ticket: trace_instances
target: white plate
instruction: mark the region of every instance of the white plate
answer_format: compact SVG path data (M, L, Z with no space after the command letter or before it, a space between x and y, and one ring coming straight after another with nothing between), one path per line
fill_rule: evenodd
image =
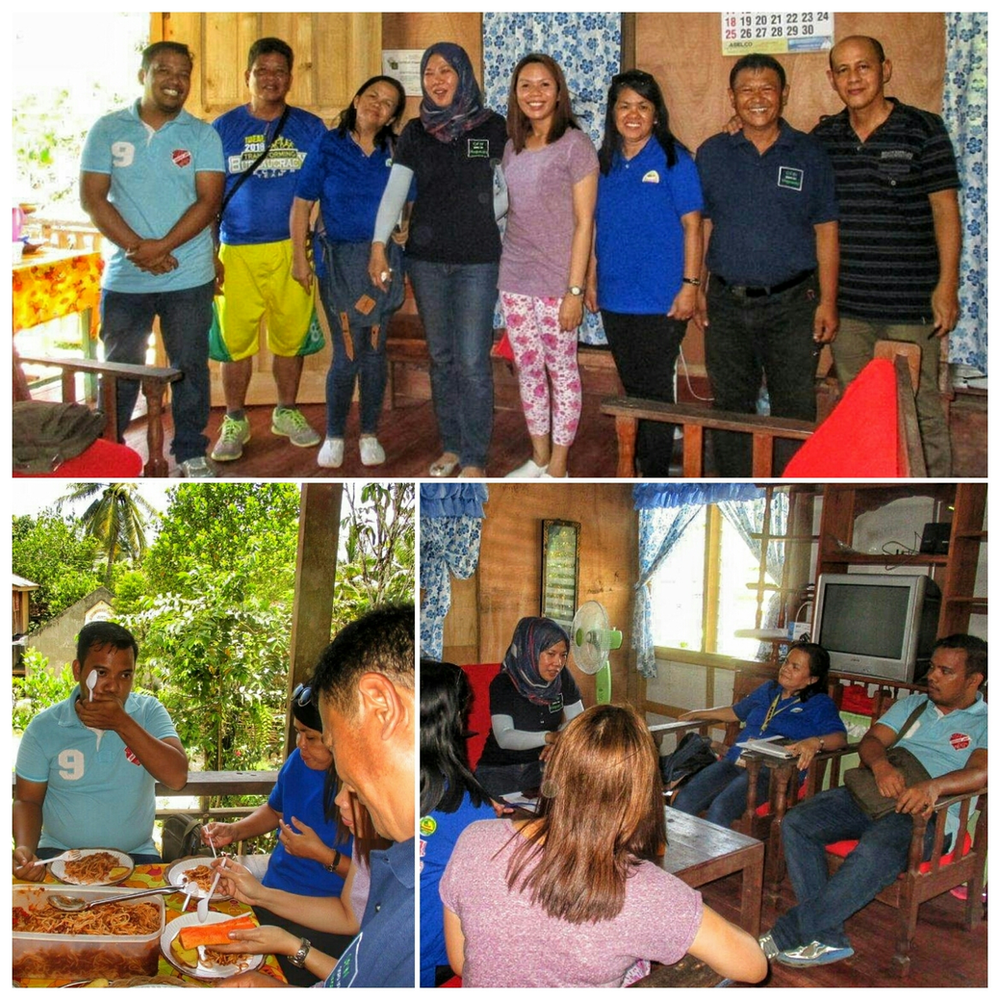
M129 855L115 849L107 848L80 849L81 858L101 853L107 853L113 855L118 861L119 865L127 870L107 879L90 882L83 882L66 876L66 861L58 861L50 864L49 868L54 877L65 884L95 886L117 885L127 879L132 873L135 865Z
M264 959L263 955L246 955L245 963L222 966L205 966L200 961L196 970L180 963L171 952L171 944L184 926L200 925L197 913L186 913L168 923L160 939L161 952L170 964L181 972L194 978L210 980L230 978L241 972L259 968ZM208 912L205 924L218 923L233 919L231 915L215 912Z
M167 882L183 890L186 884L182 876L189 870L202 865L211 868L212 857L194 856L179 859L167 868L165 875ZM193 900L202 899L208 892L198 887L190 894ZM221 893L217 889L211 898L217 902L231 898Z

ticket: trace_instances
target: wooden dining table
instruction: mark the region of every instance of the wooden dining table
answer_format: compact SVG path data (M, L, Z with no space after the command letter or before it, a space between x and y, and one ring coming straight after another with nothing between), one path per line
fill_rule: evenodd
M129 889L145 889L168 885L165 875L169 864L136 865L134 871L119 887L123 892ZM189 984L206 985L224 985L225 980L215 980L207 983L182 974L161 954L159 959L158 976L180 979ZM246 914L253 914L252 908L233 900L213 901L209 904L210 910L234 917ZM185 897L179 892L172 895L164 895L166 925L180 916ZM268 955L258 971L274 978L279 984L287 982L275 956ZM67 984L70 980L62 979L43 980L39 979L21 979L19 984L23 987L59 987ZM14 885L62 885L48 870L44 882L29 882L13 879ZM194 910L193 900L187 912Z

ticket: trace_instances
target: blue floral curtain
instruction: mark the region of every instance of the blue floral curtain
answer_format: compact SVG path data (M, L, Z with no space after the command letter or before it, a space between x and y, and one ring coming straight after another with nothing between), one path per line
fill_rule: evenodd
M950 12L945 14L947 59L943 106L943 116L954 144L961 186L959 194L963 224L963 247L960 271L960 292L961 317L949 340L949 362L968 366L987 374L987 227L988 205L987 164L987 65L988 17L986 13Z
M511 72L520 58L530 52L537 51L549 54L558 62L566 78L575 115L598 147L602 138L607 92L612 76L619 72L621 49L621 14L617 12L573 13L535 13L487 12L483 14L484 92L488 105L501 114L506 114ZM606 344L599 317L586 312L579 334L580 341L589 344Z
M651 623L650 578L670 552L700 508L710 503L727 504L732 508L751 502L759 505L762 516L764 491L751 484L696 484L642 483L633 487L634 506L639 512L639 560L640 576L635 586L635 601L632 626L632 646L636 651L638 672L649 679L657 675Z
M475 572L478 564L484 503L489 499L486 485L476 483L452 484L421 484L420 527L421 656L439 660L442 654L444 621L451 604L450 578L467 579Z

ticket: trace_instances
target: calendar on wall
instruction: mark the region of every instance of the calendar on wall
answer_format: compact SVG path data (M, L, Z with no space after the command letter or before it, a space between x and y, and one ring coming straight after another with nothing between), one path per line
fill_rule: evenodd
M721 16L722 55L731 56L745 55L750 52L767 53L787 53L825 51L833 46L834 16L832 12L724 12Z

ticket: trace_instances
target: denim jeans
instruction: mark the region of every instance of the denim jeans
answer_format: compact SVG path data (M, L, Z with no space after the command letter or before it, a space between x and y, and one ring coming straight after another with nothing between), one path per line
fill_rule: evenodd
M892 813L874 822L856 805L847 788L841 787L821 793L796 805L788 811L781 828L782 841L789 874L799 904L779 918L771 932L775 944L783 951L816 941L836 947L849 947L849 942L844 932L844 921L871 901L905 869L914 821L910 815ZM858 839L859 843L832 877L828 875L825 845L848 839ZM928 851L933 839L934 819L928 823L924 849Z
M676 360L687 328L687 322L671 319L663 315L622 314L601 309L602 324L624 388L628 395L670 403L674 403L674 381ZM675 425L644 420L639 422L636 446L636 455L642 476L648 478L665 478L669 476Z
M410 259L407 264L431 359L430 375L433 401L443 451L458 454L461 465L485 468L492 431L493 415L493 386L490 350L492 345L494 308L497 300L498 263L468 264L447 264Z
M542 779L542 764L538 759L524 764L498 765L479 765L474 774L484 788L495 798L515 792L536 789L540 787Z
M214 281L201 286L170 292L126 293L103 290L101 301L101 337L104 342L106 360L117 363L144 364L154 317L159 316L161 334L170 365L180 370L184 377L171 385L171 410L174 427L174 435L171 450L178 463L204 455L209 441L203 432L208 422L210 405L210 387L208 363L208 332L211 325ZM121 380L118 385L117 424L119 441L123 441L124 430L129 424L139 390L138 380Z
M709 324L705 337L706 366L714 397L713 408L748 414L754 412L763 377L767 380L771 416L814 421L816 416L815 375L819 348L813 340L813 322L820 293L815 275L795 287L774 295L748 298L732 288L710 280L707 299ZM752 469L752 436L734 432L713 432L712 439L719 476L750 476ZM774 474L778 476L803 442L777 439L775 446Z
M332 333L333 356L326 381L327 418L326 437L343 437L346 421L350 408L356 378L360 384L360 429L362 434L376 434L387 382L387 365L385 348L388 323L379 328L376 343L372 343L373 327L351 327L350 334L353 346L352 357L348 357L348 352L343 331L335 328Z
M681 788L671 804L679 811L698 816L703 810L707 810L705 819L727 828L745 812L748 784L747 771L731 762L722 760L710 765L696 774ZM766 801L768 796L770 769L761 767L757 787L757 806Z

